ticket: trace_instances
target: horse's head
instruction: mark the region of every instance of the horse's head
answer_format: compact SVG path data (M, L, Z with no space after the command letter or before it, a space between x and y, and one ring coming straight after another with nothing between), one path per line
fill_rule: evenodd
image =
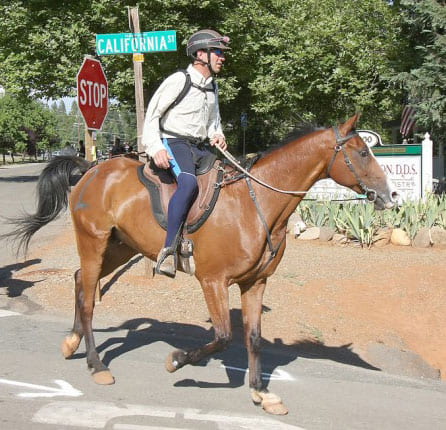
M327 175L341 185L348 187L357 192L365 194L368 200L374 202L375 208L379 210L392 208L398 195L390 186L387 178L383 170L378 163L374 155L355 130L355 125L360 115L356 114L346 122L338 127L334 127L331 131L333 138L329 145L333 152L327 168Z

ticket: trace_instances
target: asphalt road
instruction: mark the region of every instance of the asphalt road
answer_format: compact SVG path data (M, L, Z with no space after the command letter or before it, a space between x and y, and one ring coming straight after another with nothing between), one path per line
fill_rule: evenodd
M19 267L11 251L4 242L0 242L0 338L0 430L31 430L100 429L128 430L179 429L304 429L308 430L343 429L446 429L446 384L440 381L403 378L368 369L364 366L340 364L317 356L296 356L273 346L263 352L264 377L268 382L270 390L281 396L290 411L289 416L272 417L251 403L246 378L246 355L242 345L235 341L227 351L198 366L188 366L171 375L164 370L164 359L171 350L178 347L191 348L205 341L203 334L186 328L175 331L164 329L169 324L156 326L148 319L121 320L118 315L107 315L107 320L95 319L95 337L100 354L113 371L117 383L111 386L99 386L94 384L87 370L83 343L72 360L63 360L58 347L72 324L72 320L54 316L33 304L24 293L17 297L7 297L4 281ZM0 216L14 216L20 208L30 211L34 208L34 187L41 165L0 169ZM34 245L53 239L67 225L63 218L46 228ZM1 224L0 232L7 231L7 226Z

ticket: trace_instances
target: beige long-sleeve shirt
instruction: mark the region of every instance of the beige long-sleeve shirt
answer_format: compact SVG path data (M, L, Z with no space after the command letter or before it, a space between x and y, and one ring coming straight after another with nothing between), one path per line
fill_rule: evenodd
M177 97L184 87L186 79L184 72L176 72L168 77L160 86L155 93L149 103L146 114L143 131L142 142L146 152L151 157L164 147L161 141L162 138L177 137L173 134L169 134L169 131L179 135L203 140L207 138L211 139L216 135L223 135L218 102L218 88L214 91L203 91L192 86L182 101L171 109L163 116L166 110ZM187 69L191 78L191 82L203 88L212 89L212 77L206 78L190 64ZM160 130L160 117L161 119L161 126L164 131Z

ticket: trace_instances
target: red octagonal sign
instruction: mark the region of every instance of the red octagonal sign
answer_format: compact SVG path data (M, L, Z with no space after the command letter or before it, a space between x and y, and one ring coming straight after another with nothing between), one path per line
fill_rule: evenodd
M104 121L108 111L108 85L107 80L101 65L100 61L93 58L86 57L77 75L77 97L78 105L88 129L101 130Z

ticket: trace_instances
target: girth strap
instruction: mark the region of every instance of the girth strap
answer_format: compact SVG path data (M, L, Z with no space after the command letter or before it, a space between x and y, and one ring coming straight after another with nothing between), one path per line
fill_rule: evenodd
M258 201L250 179L249 177L245 177L249 190L250 196L254 203L256 207L257 212L264 228L266 232L268 246L270 251L270 256L268 260L261 268L259 272L263 271L268 265L276 256L278 251L282 245L285 238L284 236L277 246L278 247L274 247L271 236L271 232L270 232L265 218Z

